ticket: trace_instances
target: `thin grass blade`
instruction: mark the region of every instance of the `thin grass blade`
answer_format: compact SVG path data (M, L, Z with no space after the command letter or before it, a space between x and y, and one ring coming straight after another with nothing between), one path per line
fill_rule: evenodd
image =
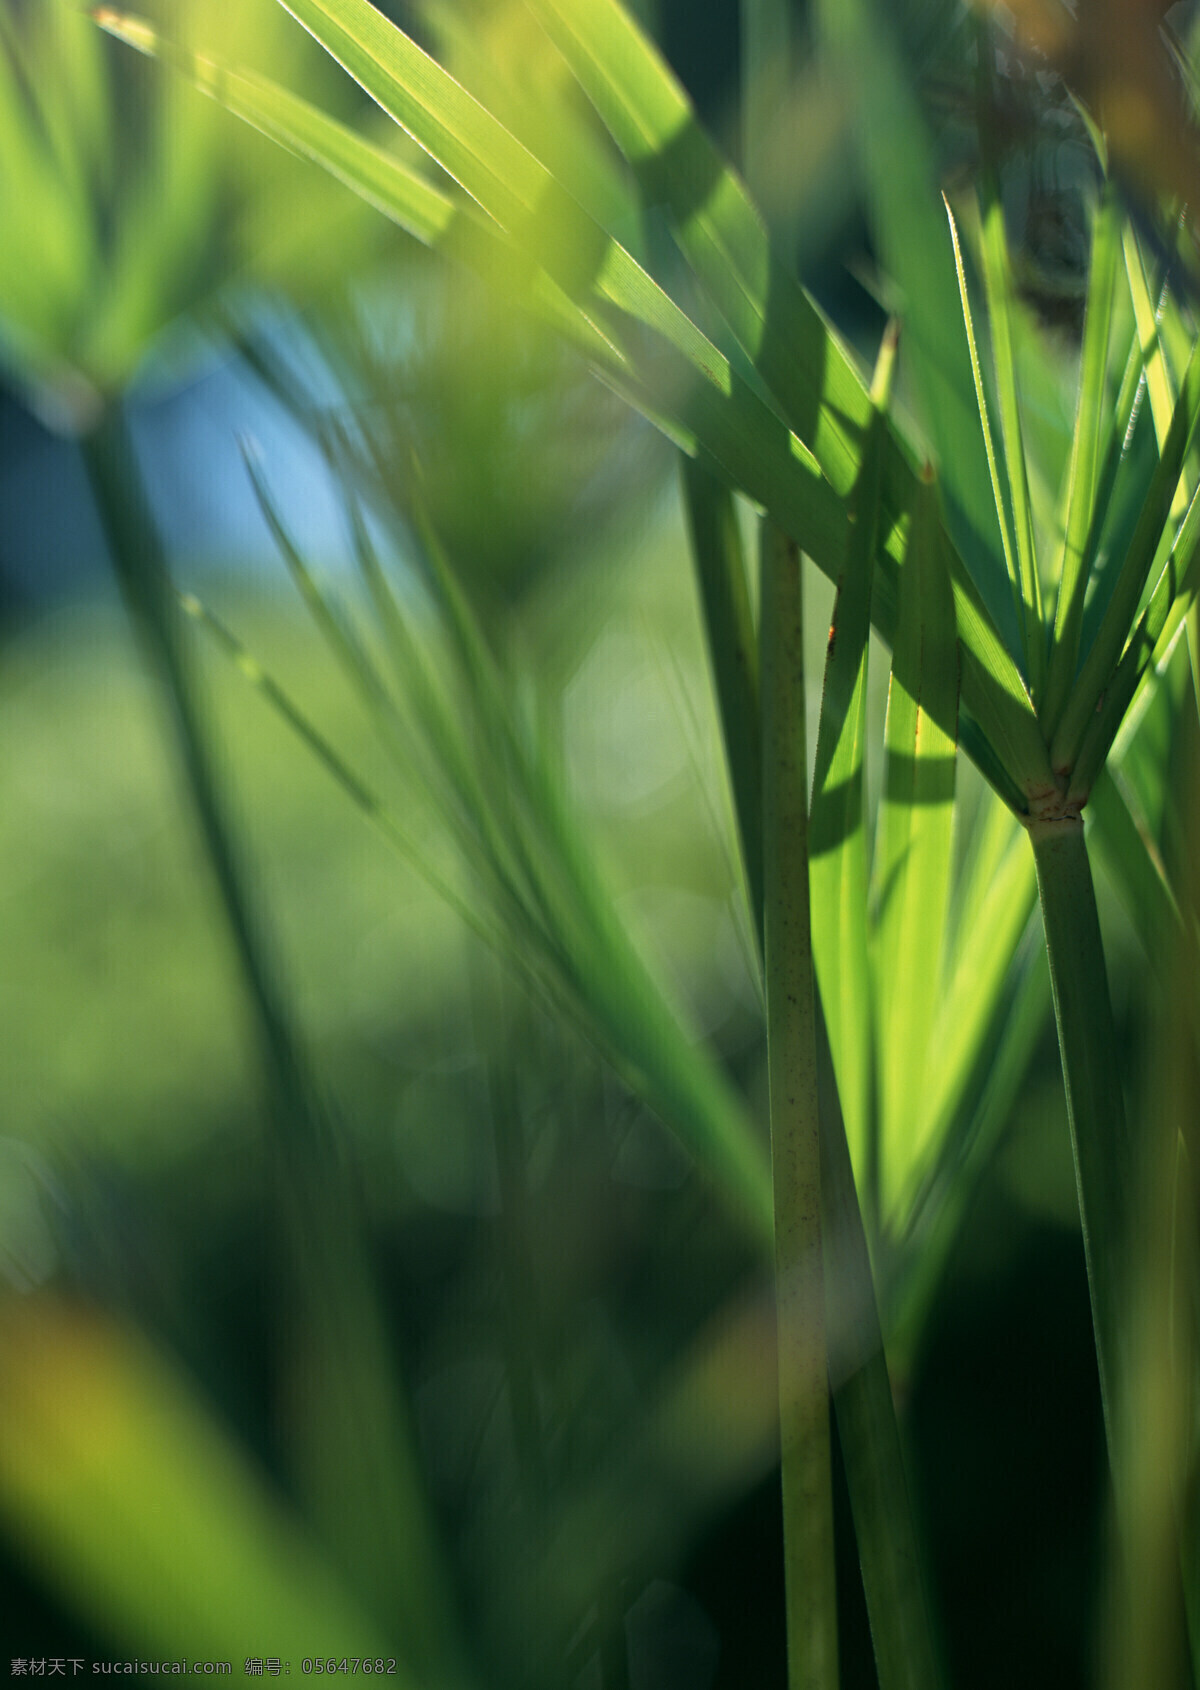
M1013 968L1036 903L1036 880L1033 864L1017 822L1003 806L994 802L968 868L969 879L957 913L948 953L944 988L934 1026L930 1072L920 1138L928 1145L927 1155L938 1155L961 1108L996 1025ZM927 1170L918 1166L914 1175L919 1181Z
M684 456L682 466L685 501L705 629L753 919L761 953L763 930L762 764L757 639L753 623L738 515L732 493L701 465Z
M1095 640L1079 674L1052 746L1051 759L1056 770L1071 774L1084 736L1103 692L1110 681L1132 627L1139 602L1160 543L1200 413L1200 346L1191 357L1172 417L1169 432L1132 540Z
M712 1058L688 1036L670 1002L616 914L594 856L564 799L562 773L514 728L511 709L480 631L450 569L415 482L407 489L426 555L440 584L478 710L499 726L511 785L530 826L529 870L538 873L566 938L559 948L580 1004L639 1091L676 1132L741 1223L762 1241L771 1237L771 1198L765 1158L740 1100Z
M1100 530L1093 513L1107 510L1107 497L1098 497L1097 474L1105 406L1104 401L1118 245L1117 212L1112 190L1106 188L1092 226L1092 243L1077 405L1068 481L1066 528L1056 574L1058 586L1050 663L1041 717L1048 738L1052 737L1061 719L1077 667L1089 562ZM1110 455L1113 474L1106 478L1109 496L1115 474L1116 450L1125 438L1137 383L1129 381L1131 370L1141 365L1140 348L1127 365L1117 409L1126 421Z
M1122 232L1122 248L1134 311L1136 330L1144 366L1156 436L1161 452L1168 436L1176 397L1161 326L1163 300L1157 309L1152 299L1140 243L1132 223L1126 220Z
M994 187L990 172L985 172L982 212L982 242L983 272L988 304L1006 470L1011 503L1019 589L1021 625L1030 690L1035 703L1042 697L1045 685L1046 645L1026 455L1017 382L1017 370L1012 321L1015 293L1002 204Z
M278 143L319 165L419 241L471 269L524 308L540 316L591 359L618 372L625 361L616 343L531 260L522 255L491 219L469 203L456 202L395 154L377 145L272 80L233 67L206 54L190 52L141 19L101 6L93 15L104 30L148 56L160 58L235 115Z
M314 1084L302 1040L294 1026L265 915L252 887L217 781L175 590L152 518L123 411L117 407L85 442L85 458L123 595L163 686L203 842L219 889L245 989L251 1029L262 1066L272 1147L278 1159L280 1214L293 1254L297 1343L318 1356L345 1332L357 1329L365 1340L330 1364L325 1354L316 1364L326 1389L301 1396L298 1415L317 1448L339 1447L341 1467L337 1483L307 1490L305 1480L318 1470L302 1462L297 1476L330 1551L380 1616L402 1615L414 1660L456 1685L464 1680L436 1534L431 1527L412 1456L411 1430L400 1390L382 1346L365 1341L380 1329L376 1294L364 1263L356 1274L350 1266L355 1247L354 1204L341 1177L336 1126ZM347 1533L341 1499L353 1491L360 1501L356 1531ZM310 1262L324 1250L338 1269L312 1278Z
M1118 771L1105 767L1093 787L1089 799L1093 846L1119 891L1144 946L1149 964L1161 976L1180 936L1181 916L1156 844L1135 812Z
M181 609L198 624L272 710L300 740L354 805L442 901L452 908L466 926L493 949L500 949L500 937L484 923L437 869L410 830L354 770L245 645L211 609L190 592L180 595Z
M957 224L948 200L942 195L949 224L962 314L966 335L979 418L1001 542L1018 623L1027 643L1021 571L991 426L988 401L978 351L972 311ZM1026 666L1030 661L1030 653L1026 643Z
M914 1235L903 1243L900 1263L887 1305L887 1327L896 1357L911 1356L925 1333L930 1306L943 1287L945 1268L984 1175L1010 1121L1051 1009L1051 993L1044 946L1038 933L1036 954L1023 962L1019 957L1017 982L979 1099L963 1132L946 1140L931 1182L935 1199L915 1212L920 1224Z
M1163 657L1182 626L1200 586L1200 490L1192 500L1153 593L1123 653L1116 670L1084 734L1071 779L1069 797L1082 803L1095 789L1105 761L1124 720L1149 672Z

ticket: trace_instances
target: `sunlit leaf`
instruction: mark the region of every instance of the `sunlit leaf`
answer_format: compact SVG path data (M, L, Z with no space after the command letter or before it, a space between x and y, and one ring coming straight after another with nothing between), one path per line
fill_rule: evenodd
M958 688L954 610L936 517L936 488L932 478L925 483L913 519L902 580L901 619L894 648L885 737L884 787L880 803L872 892L878 914L874 966L876 1009L880 1031L879 1058L881 1121L880 1168L886 1216L923 1149L919 1136L925 1119L922 1107L939 986L950 880L956 741L942 724L954 719Z

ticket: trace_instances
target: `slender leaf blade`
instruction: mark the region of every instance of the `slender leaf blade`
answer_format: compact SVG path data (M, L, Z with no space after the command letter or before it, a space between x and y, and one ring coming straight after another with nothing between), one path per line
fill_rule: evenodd
M950 231L963 321L965 329L978 412L1000 537L1018 621L1022 619L1022 586L1016 547L990 421L989 407L978 350L973 317L957 224L948 200L943 195Z
M1036 903L1036 875L1020 826L1003 805L994 802L971 857L968 883L960 903L951 937L944 984L932 1039L933 1058L920 1139L929 1146L929 1153L938 1154L966 1094L1003 1004L1005 989Z
M874 874L874 900L878 912L874 964L875 1000L880 1036L881 1179L885 1217L907 1183L909 1172L922 1150L923 1094L938 994L950 878L955 779L956 738L943 724L956 718L958 671L954 608L936 513L936 490L932 478L924 482L909 536L886 719L884 787L880 805Z
M1138 605L1166 524L1183 466L1200 416L1200 343L1192 354L1172 417L1170 429L1139 520L1099 630L1078 677L1050 753L1055 770L1071 773L1084 735L1117 664L1136 617Z
M1013 532L1019 584L1018 605L1030 690L1036 703L1044 691L1046 656L1040 585L1034 539L1033 517L1017 380L1016 356L1013 337L1014 287L1002 205L997 194L988 190L989 176L985 174L982 237L983 272L988 303L1007 479L1012 505Z
M1168 883L1162 859L1146 827L1137 817L1118 773L1105 768L1091 790L1088 813L1092 820L1093 847L1114 881L1142 939L1150 965L1161 977L1168 973L1168 961L1182 931L1179 907Z
M1097 709L1087 727L1071 777L1070 797L1081 802L1095 790L1105 760L1150 668L1164 656L1183 623L1200 587L1200 490L1192 500L1156 586Z
M762 763L757 640L753 624L738 516L732 493L702 465L685 457L682 461L685 501L702 610L752 912L761 950L763 927Z
M1092 227L1092 244L1077 406L1068 479L1066 527L1057 570L1058 585L1051 656L1041 717L1047 736L1052 736L1060 720L1077 667L1090 553L1089 536L1097 537L1094 515L1101 507L1098 467L1105 407L1104 403L1118 239L1116 207L1111 189L1106 189ZM1123 381L1118 414L1126 398L1132 408L1133 390Z
M868 862L866 827L866 713L872 576L878 536L884 425L881 411L868 432L859 479L851 499L851 532L830 628L816 750L809 841L814 958L851 1156L867 1190L875 1188L878 1169L874 1133L875 1074L867 916Z

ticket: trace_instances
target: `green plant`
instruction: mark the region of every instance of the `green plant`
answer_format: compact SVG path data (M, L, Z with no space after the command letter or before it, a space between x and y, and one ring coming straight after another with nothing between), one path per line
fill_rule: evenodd
M1104 173L1105 139L1091 118L1099 164L1077 407L1061 483L1053 449L1039 461L1021 387L1039 342L1013 281L995 161L986 159L978 201L939 205L928 135L890 26L866 0L818 8L826 64L841 90L882 265L901 295L902 363L925 432L919 444L890 403L893 345L885 341L872 389L794 278L745 188L706 136L665 60L616 0L536 0L494 16L540 26L554 68L531 107L511 64L479 52L431 7L453 75L364 0L294 0L286 7L464 193L260 75L100 7L107 29L174 64L234 113L337 176L424 243L469 267L553 328L684 453L686 500L751 914L764 957L773 1175L737 1089L688 1036L609 902L589 844L561 799L549 736L486 637L444 548L378 363L359 364L352 429L300 409L321 437L343 488L366 600L394 675L315 579L271 494L269 468L251 466L265 512L314 615L392 752L433 796L485 899L468 914L540 999L575 1021L682 1138L759 1248L775 1238L791 1676L795 1686L837 1684L826 1374L833 1389L883 1690L936 1681L938 1646L924 1598L876 1298L894 1365L901 1365L971 1182L1037 1033L1046 975L1025 934L1040 902L1069 1112L1119 1526L1132 1557L1142 1513L1132 1461L1145 1414L1129 1354L1134 1274L1162 1220L1132 1201L1141 1174L1128 1129L1082 810L1091 801L1098 840L1150 946L1166 932L1193 968L1195 923L1137 812L1138 717L1171 664L1195 595L1196 506L1189 463L1200 403L1200 367L1187 287L1165 282L1156 308L1137 231ZM836 584L810 802L803 709L800 549ZM307 739L357 803L438 876L385 805L210 612L188 604ZM872 832L865 755L872 626L891 649L882 792ZM367 513L422 558L426 626L387 582ZM759 664L735 493L763 509ZM984 780L956 871L954 827L960 744ZM1180 1454L1172 1497L1190 1615L1189 1447ZM821 1109L815 971L841 1107ZM651 207L665 212L682 265L663 262L646 227ZM976 330L975 277L986 295L992 359ZM747 7L748 35L780 28L769 7ZM984 108L993 47L984 28L976 51ZM772 149L760 115L749 174ZM1153 439L1136 409L1143 381L1151 399Z

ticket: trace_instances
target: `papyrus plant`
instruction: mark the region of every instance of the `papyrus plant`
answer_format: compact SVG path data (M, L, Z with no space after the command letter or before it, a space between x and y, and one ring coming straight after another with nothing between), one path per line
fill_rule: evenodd
M937 192L928 138L886 19L864 0L819 7L828 72L842 86L881 258L900 296L904 358L924 433L919 441L898 429L887 404L886 359L874 392L791 273L742 183L706 136L668 65L616 0L528 0L528 13L603 124L609 147L563 98L554 125L502 98L486 63L455 77L365 0L291 0L286 7L455 183L453 192L274 82L101 8L101 21L143 50L162 53L236 114L345 181L418 239L471 268L561 332L608 384L657 423L687 456L692 524L749 887L761 914L767 989L792 1682L835 1684L823 1323L838 1288L820 1294L820 1210L858 1213L852 1186L836 1184L837 1135L818 1153L813 953L859 1188L875 1248L905 1234L942 1157L962 1152L951 1136L978 1059L993 1039L1037 882L1060 1044L1119 1517L1128 1526L1134 1503L1121 1454L1135 1402L1124 1357L1127 1269L1140 1244L1129 1197L1135 1181L1083 814L1091 799L1131 900L1176 929L1185 918L1105 767L1133 709L1169 656L1194 598L1197 525L1188 468L1200 401L1200 365L1186 293L1152 293L1141 239L1103 173L1104 135L1097 125L1097 199L1074 429L1062 495L1038 502L1026 448L1015 346L1026 329L1014 294L998 187L985 169L979 199L948 214ZM886 1376L871 1332L833 1373L882 1683L928 1684L937 1673L917 1581L905 1574L912 1542ZM838 584L811 805L800 707L799 552ZM892 649L883 799L869 862L864 777L865 681L872 625ZM951 906L951 817L959 746L982 773L997 800L963 887ZM731 491L765 511L759 671ZM662 285L644 239L646 208L664 212L689 278ZM688 1129L714 1177L727 1182L731 1127ZM1155 441L1131 427L1143 382L1150 395ZM978 230L975 265L957 220ZM988 309L971 303L976 272Z

